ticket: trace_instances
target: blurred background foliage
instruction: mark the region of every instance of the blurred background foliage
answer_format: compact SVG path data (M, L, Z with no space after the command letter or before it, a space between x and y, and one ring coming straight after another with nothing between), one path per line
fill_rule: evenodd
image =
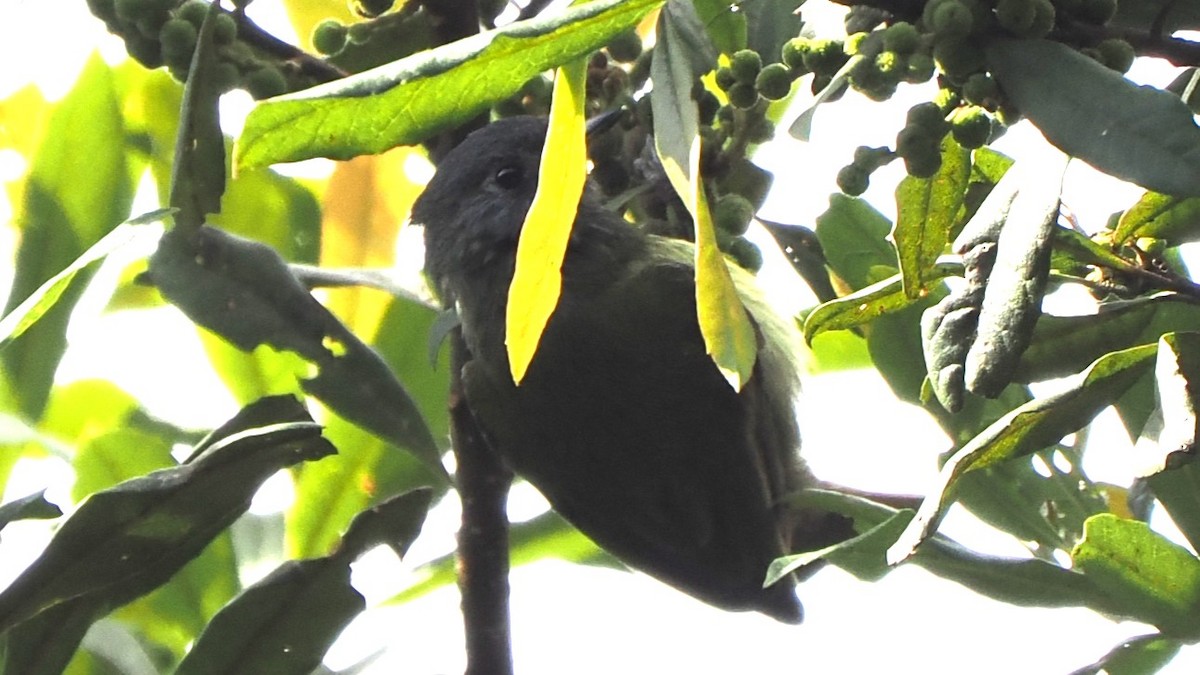
M1200 235L1200 131L1192 119L1200 45L1169 30L1197 28L1200 17L1187 3L1023 0L841 2L850 6L842 35L814 35L797 11L802 2L603 2L569 10L536 0L520 5L421 0L392 7L390 2L281 2L300 44L273 37L244 13L245 2L211 12L206 2L172 0L89 0L89 10L123 40L132 58L115 65L93 56L62 100L48 101L31 85L0 101L0 147L23 158L26 170L6 185L17 235L10 290L0 331L0 478L9 485L0 521L49 520L54 531L43 552L0 595L4 673L310 672L365 601L350 583L349 563L379 544L403 554L418 533L429 505L450 489L437 458L448 449L448 360L432 336L442 329L435 309L407 294L372 287L321 288L313 304L299 284L312 282L313 269L384 268L395 265L401 224L421 187L412 170L491 116L547 112L552 68L578 58L588 60L588 111L622 110L617 130L593 143L594 182L641 226L690 239L693 225L645 140L693 129L704 146L698 180L711 203L720 247L740 266L762 266L762 243L746 230L772 187L772 175L748 161L755 148L786 132L782 125L789 104L833 104L842 95L886 101L904 86L932 83L930 99L911 107L893 145L858 148L837 175L838 192L813 224L764 223L818 299L798 317L812 346L812 368L823 371L873 367L899 399L923 408L952 440L940 479L920 507L834 489L796 496L852 516L860 537L819 554L851 574L876 581L891 569L886 562L910 561L989 596L1018 606L1082 606L1154 627L1079 672L1152 672L1200 636L1200 482L1193 461L1199 291L1180 253ZM211 370L229 391L229 421L215 430L185 428L147 412L147 403L103 379L55 380L74 335L68 327L100 286L103 313L162 311L170 300L203 327L197 327ZM1077 222L1059 201L1065 153L1147 189L1107 222ZM513 525L512 556L516 565L548 557L611 566L614 562L551 512ZM1116 408L1141 466L1124 486L1093 482L1082 468L1090 423L1101 410ZM935 532L954 500L1028 547L1028 558L982 556ZM1014 162L988 146L1025 118L1062 152ZM267 101L253 111L237 138L213 135L217 98L235 88ZM1138 88L1120 76L1137 55L1162 58L1181 68L1167 89ZM67 468L70 493L15 494L18 465ZM386 602L402 604L455 580L450 551L431 560L413 584ZM285 469L292 497L285 512L259 514L249 507L260 485ZM861 198L877 170L904 164L894 193L896 218ZM343 160L318 179L281 173L270 164L327 155ZM174 205L144 221L176 221L153 256L115 254L137 245L152 251L160 232L140 220L135 204ZM1041 298L1064 288L1084 289L1069 314L1041 312ZM1146 525L1156 508L1171 515L1180 536L1170 537ZM834 426L871 420L872 410L855 410ZM807 112L786 131L806 136L812 116ZM109 277L96 276L101 258L122 263ZM491 42L455 42L500 26ZM813 556L779 560L779 574ZM365 405L356 388L384 394ZM674 96L673 106L652 105L651 96Z

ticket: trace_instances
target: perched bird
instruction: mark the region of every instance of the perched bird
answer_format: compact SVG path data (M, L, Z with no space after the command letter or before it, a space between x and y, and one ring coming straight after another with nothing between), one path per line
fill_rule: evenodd
M463 372L468 404L492 445L513 471L537 487L559 513L619 560L708 603L729 610L762 612L784 622L800 623L803 613L792 582L762 587L769 562L794 550L813 550L848 536L844 520L827 513L792 513L780 499L813 481L801 463L794 399L798 388L793 325L776 317L751 289L751 275L736 269L739 291L757 329L759 353L754 372L740 393L731 388L707 355L697 321L692 244L647 234L603 206L592 187L582 196L562 270L562 294L523 382L514 386L505 350L505 310L519 232L535 192L547 123L541 118L519 117L497 121L475 132L445 156L412 212L412 221L425 227L426 273L443 303L457 307L470 359Z

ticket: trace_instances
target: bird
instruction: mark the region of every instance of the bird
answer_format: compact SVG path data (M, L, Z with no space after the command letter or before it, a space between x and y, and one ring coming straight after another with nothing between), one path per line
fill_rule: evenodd
M799 388L796 325L772 313L745 270L733 270L737 288L754 326L758 344L757 364L741 391L735 391L708 356L697 318L692 243L647 233L604 205L599 191L589 184L581 198L562 266L562 291L523 381L514 385L505 346L505 311L519 234L536 189L547 123L544 118L521 116L497 120L471 133L444 157L411 211L411 221L424 227L425 273L435 294L447 308L456 308L469 357L462 371L467 404L491 445L510 469L538 489L557 512L619 561L711 605L730 611L757 611L785 623L801 623L804 613L792 579L763 587L769 564L794 550L813 550L848 537L845 520L835 514L789 509L784 498L815 483L799 455L800 439L795 404Z

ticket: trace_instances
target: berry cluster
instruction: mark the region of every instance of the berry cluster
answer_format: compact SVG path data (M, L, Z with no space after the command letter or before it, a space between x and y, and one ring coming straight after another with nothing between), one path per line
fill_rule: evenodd
M87 0L93 14L104 21L110 32L122 36L130 55L148 68L167 67L173 76L182 81L187 79L200 28L211 6L203 0L188 0L180 4L178 0ZM310 84L284 64L265 56L238 40L238 24L233 14L222 11L214 17L213 36L217 60L211 70L216 87L223 92L242 87L256 98L270 97Z
M1006 35L1024 38L1052 37L1062 39L1107 67L1122 73L1129 69L1135 53L1128 41L1110 38L1078 44L1069 37L1081 32L1060 30L1063 24L1103 25L1115 15L1116 0L929 0L913 23L899 20L882 26L877 18L847 23L860 31L849 34L842 46L846 56L857 58L848 74L849 85L873 100L888 100L901 82L920 83L936 77L940 90L934 101L910 109L905 127L898 133L895 150L860 148L853 161L839 172L838 185L846 194L859 195L867 188L871 172L894 157L902 158L910 176L931 177L940 167L939 144L948 132L964 148L975 149L992 140L1020 117L987 69L982 46L990 35ZM814 41L797 38L790 52L799 53Z

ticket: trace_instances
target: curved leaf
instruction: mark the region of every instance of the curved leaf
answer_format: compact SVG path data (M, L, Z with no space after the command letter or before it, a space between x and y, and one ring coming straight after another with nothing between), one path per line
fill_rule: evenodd
M1137 203L1122 214L1112 235L1112 240L1118 243L1125 242L1138 237L1150 237L1167 240L1170 246L1193 241L1200 236L1200 198L1181 198L1147 191Z
M259 104L250 114L236 148L236 163L239 169L324 156L336 159L378 153L395 146L414 144L439 131L465 122L491 105L516 93L532 77L602 47L615 35L630 28L664 0L597 0L549 17L516 23L423 52L346 79Z
M1200 132L1188 107L1177 97L1155 88L1138 86L1089 57L1064 44L1048 40L996 39L986 47L987 64L1008 97L1058 148L1114 176L1162 193L1184 196L1200 196Z
M892 234L898 253L905 294L911 299L920 298L927 285L926 273L946 250L951 238L952 229L958 220L971 172L971 153L959 145L948 133L941 143L941 166L936 174L930 178L904 177L896 189L897 219Z

